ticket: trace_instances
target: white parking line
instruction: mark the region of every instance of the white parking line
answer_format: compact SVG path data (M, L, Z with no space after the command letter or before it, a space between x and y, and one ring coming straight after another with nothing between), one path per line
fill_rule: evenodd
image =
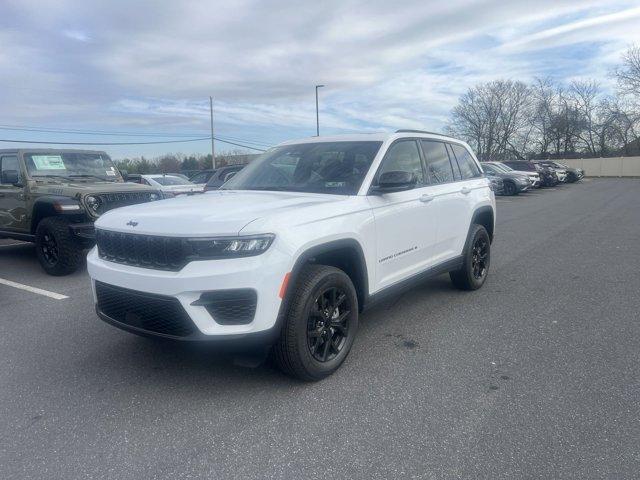
M8 286L23 290L33 293L45 296L58 300L66 299L70 297L64 295L42 289L22 284L1 278L0 279L0 283Z

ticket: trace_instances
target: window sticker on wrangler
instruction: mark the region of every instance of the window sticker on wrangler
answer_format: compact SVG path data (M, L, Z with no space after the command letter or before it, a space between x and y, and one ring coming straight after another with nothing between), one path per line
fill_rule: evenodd
M39 170L66 170L66 168L62 158L60 155L32 155L32 159L36 169Z

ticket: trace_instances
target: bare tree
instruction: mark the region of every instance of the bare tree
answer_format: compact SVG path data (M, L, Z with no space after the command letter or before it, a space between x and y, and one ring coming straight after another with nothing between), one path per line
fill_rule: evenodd
M451 121L448 130L454 134L468 141L475 149L478 156L483 160L508 158L513 156L522 157L525 152L531 129L527 119L532 105L529 87L522 82L506 80L498 80L476 86L471 89L461 97L457 106L453 109Z
M636 101L640 101L640 46L633 45L622 55L622 65L614 71L615 76L617 80L618 86L621 94L626 95L634 96Z
M594 81L573 81L569 88L569 100L575 113L574 119L576 123L573 127L576 139L584 149L591 156L596 156L602 152L601 138L603 133L602 130L603 126L598 118L599 104L598 98L601 92L598 83Z

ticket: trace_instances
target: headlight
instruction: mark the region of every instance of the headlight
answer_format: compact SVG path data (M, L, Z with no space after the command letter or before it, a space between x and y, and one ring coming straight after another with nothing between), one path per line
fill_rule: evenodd
M92 212L97 214L99 209L101 205L101 201L100 198L92 195L90 195L85 198L85 202L86 204Z
M161 199L162 198L160 194L154 192L149 195L149 201L156 201Z
M498 178L492 177L488 179L490 180L490 186L491 190L495 191L501 188L502 186L502 180Z
M202 260L207 259L229 258L255 256L264 253L271 245L275 236L272 234L266 234L262 235L233 237L201 238L194 238L188 239L188 243L191 247L194 259Z

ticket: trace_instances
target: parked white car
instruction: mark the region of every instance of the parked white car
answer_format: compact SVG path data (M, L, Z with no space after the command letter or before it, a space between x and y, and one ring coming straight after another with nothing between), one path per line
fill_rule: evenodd
M165 197L170 197L183 194L196 193L202 193L204 186L202 185L196 185L188 180L175 175L151 174L141 175L142 183L149 185L156 188L160 189Z
M88 254L88 264L98 315L107 322L130 332L179 340L235 341L243 344L273 344L273 357L284 371L303 380L318 380L334 372L347 357L356 336L359 312L391 294L428 277L448 272L455 286L468 290L480 289L487 277L495 222L495 196L468 144L452 138L425 132L400 130L396 133L318 137L286 142L268 151L223 185L220 190L107 212L95 222L97 246Z

